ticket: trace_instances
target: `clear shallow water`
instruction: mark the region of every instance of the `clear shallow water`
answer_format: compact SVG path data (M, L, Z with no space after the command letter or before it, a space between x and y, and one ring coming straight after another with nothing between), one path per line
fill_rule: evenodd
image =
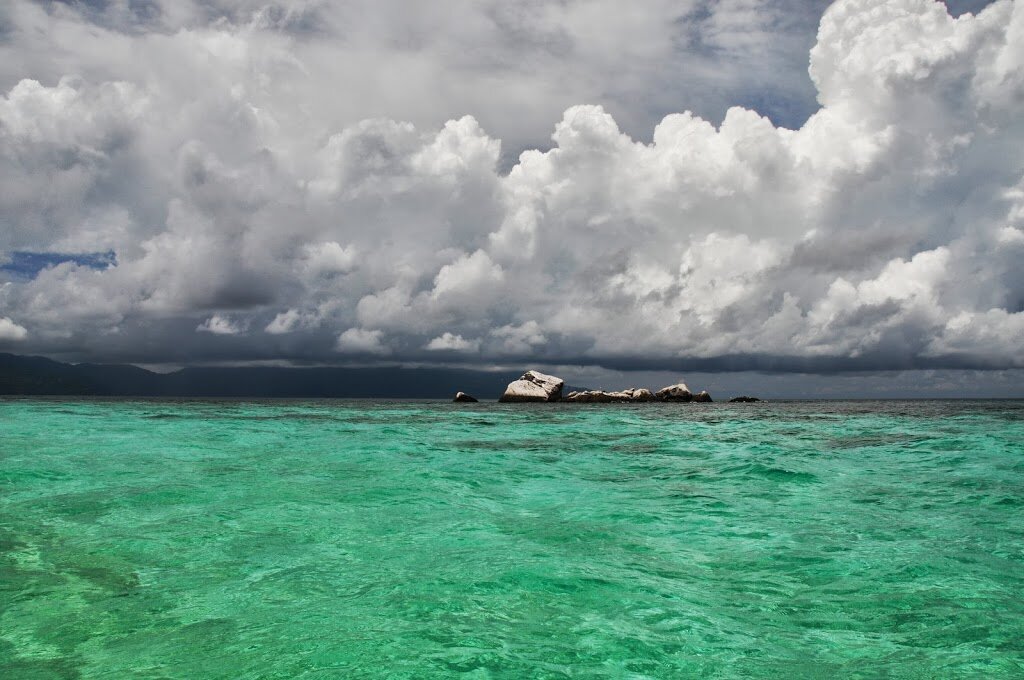
M1024 677L1024 402L824 402L745 405L454 405L445 403L0 400L0 678L543 678Z

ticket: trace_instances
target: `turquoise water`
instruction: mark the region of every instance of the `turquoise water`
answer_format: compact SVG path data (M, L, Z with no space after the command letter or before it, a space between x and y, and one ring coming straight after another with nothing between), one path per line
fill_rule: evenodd
M744 405L458 405L430 402L193 402L0 399L0 678L895 678L1024 677L1024 402L821 402Z

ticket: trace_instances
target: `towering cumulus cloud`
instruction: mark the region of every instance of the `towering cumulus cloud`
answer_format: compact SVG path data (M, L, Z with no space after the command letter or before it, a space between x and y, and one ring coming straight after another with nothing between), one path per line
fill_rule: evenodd
M1024 3L1002 0L956 19L932 0L839 0L824 13L809 60L819 106L797 129L786 129L749 108L730 107L717 126L691 112L666 115L649 138L625 132L605 107L579 104L565 111L546 148L527 150L511 163L475 116L456 117L439 127L375 117L338 125L347 84L366 75L344 63L331 78L331 45L371 65L378 49L338 37L344 22L326 3L308 2L207 15L190 3L107 3L70 7L15 0L6 10L1 62L9 85L0 102L0 265L22 252L68 254L35 271L0 270L0 344L44 352L134 361L239 360L368 360L580 363L619 367L789 368L803 370L1024 366ZM728 55L772 41L735 27L759 3L721 3L700 54ZM569 21L538 4L534 27L505 16L507 35L526 30L549 52L579 55ZM491 83L477 72L474 87L521 88L498 97L543 97L553 81L535 82L504 67ZM398 57L381 65L380 78L405 77L393 87L417 88L426 75ZM656 89L664 76L635 44L632 58ZM515 147L530 135L508 121ZM621 29L645 35L641 17ZM111 252L98 266L81 255Z

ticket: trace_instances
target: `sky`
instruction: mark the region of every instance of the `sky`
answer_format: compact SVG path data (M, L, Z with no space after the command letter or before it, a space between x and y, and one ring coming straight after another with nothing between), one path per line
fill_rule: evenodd
M800 396L1024 396L1024 2L912 0L651 0L639 4L605 0L83 0L5 0L0 12L0 350L74 361L125 362L162 368L192 364L357 365L446 365L553 369L577 384L612 387L685 379L694 387Z

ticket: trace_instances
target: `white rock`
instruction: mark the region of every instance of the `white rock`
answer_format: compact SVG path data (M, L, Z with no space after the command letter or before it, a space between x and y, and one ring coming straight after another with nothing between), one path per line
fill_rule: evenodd
M509 384L504 393L498 401L502 402L550 402L557 401L561 398L564 381L559 378L531 370L525 373L521 378Z
M638 402L653 401L655 396L648 390L643 388L629 388L625 390L608 392L609 391L595 390L572 392L562 400L566 401L584 403Z
M660 389L655 393L655 397L660 401L667 401L688 402L692 400L693 394L685 383L680 382Z
M629 397L629 401L640 402L645 402L654 401L655 397L651 392L651 391L645 388L630 388L624 391Z

